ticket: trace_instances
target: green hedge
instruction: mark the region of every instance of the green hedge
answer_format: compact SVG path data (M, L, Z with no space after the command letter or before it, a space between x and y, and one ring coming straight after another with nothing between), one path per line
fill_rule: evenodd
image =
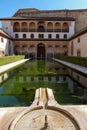
M19 55L17 56L8 56L0 57L0 66L3 65L14 62L25 58L24 57L23 55Z
M55 58L69 62L80 65L86 67L87 67L87 57L83 57L71 56L55 56Z

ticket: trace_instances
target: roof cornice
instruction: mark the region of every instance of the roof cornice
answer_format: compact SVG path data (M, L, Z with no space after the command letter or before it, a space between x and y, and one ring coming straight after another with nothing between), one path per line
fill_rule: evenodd
M42 20L55 21L75 21L75 18L71 17L26 17L28 18L24 17L10 17L8 18L0 18L1 21L10 21L8 20L14 21L18 20L22 21L27 20L25 21L31 20L29 21L34 20L36 21L39 20L41 21Z

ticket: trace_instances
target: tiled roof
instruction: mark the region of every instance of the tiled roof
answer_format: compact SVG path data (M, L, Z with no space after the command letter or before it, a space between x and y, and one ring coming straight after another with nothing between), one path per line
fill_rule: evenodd
M34 8L23 8L25 9L20 9L13 15L16 16L19 14L25 13L29 14L27 13L38 13L36 14L40 13L38 14L48 13L52 13L65 12L73 12L71 11L76 12L80 11L78 12L83 11L87 11L87 9L81 9L71 10L67 9L59 10L41 10Z
M84 28L75 33L70 39L76 38L76 37L81 35L85 33L87 33L87 27Z
M35 18L40 19L38 18L43 19L48 19L46 18L50 19L49 18L53 19L57 19L62 20L63 18L63 21L66 17L66 21L69 20L76 20L72 17L69 17L65 14L67 14L67 10L66 9L64 10L40 10L33 8L29 8L25 9L19 9L13 16L13 17L17 17L20 18L18 17L25 18ZM59 14L62 13L62 15Z
M0 36L2 36L6 38L9 38L10 40L11 37L1 29L0 30Z

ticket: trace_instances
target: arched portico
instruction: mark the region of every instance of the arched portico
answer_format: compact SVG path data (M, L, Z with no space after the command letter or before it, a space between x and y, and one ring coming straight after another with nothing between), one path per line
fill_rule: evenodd
M39 43L37 46L37 57L40 58L45 58L45 45L43 43Z

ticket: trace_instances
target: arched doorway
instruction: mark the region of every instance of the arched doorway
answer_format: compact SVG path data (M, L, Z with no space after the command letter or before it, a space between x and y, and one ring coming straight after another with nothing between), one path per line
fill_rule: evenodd
M37 57L40 58L45 58L45 45L43 43L39 43L37 46Z

